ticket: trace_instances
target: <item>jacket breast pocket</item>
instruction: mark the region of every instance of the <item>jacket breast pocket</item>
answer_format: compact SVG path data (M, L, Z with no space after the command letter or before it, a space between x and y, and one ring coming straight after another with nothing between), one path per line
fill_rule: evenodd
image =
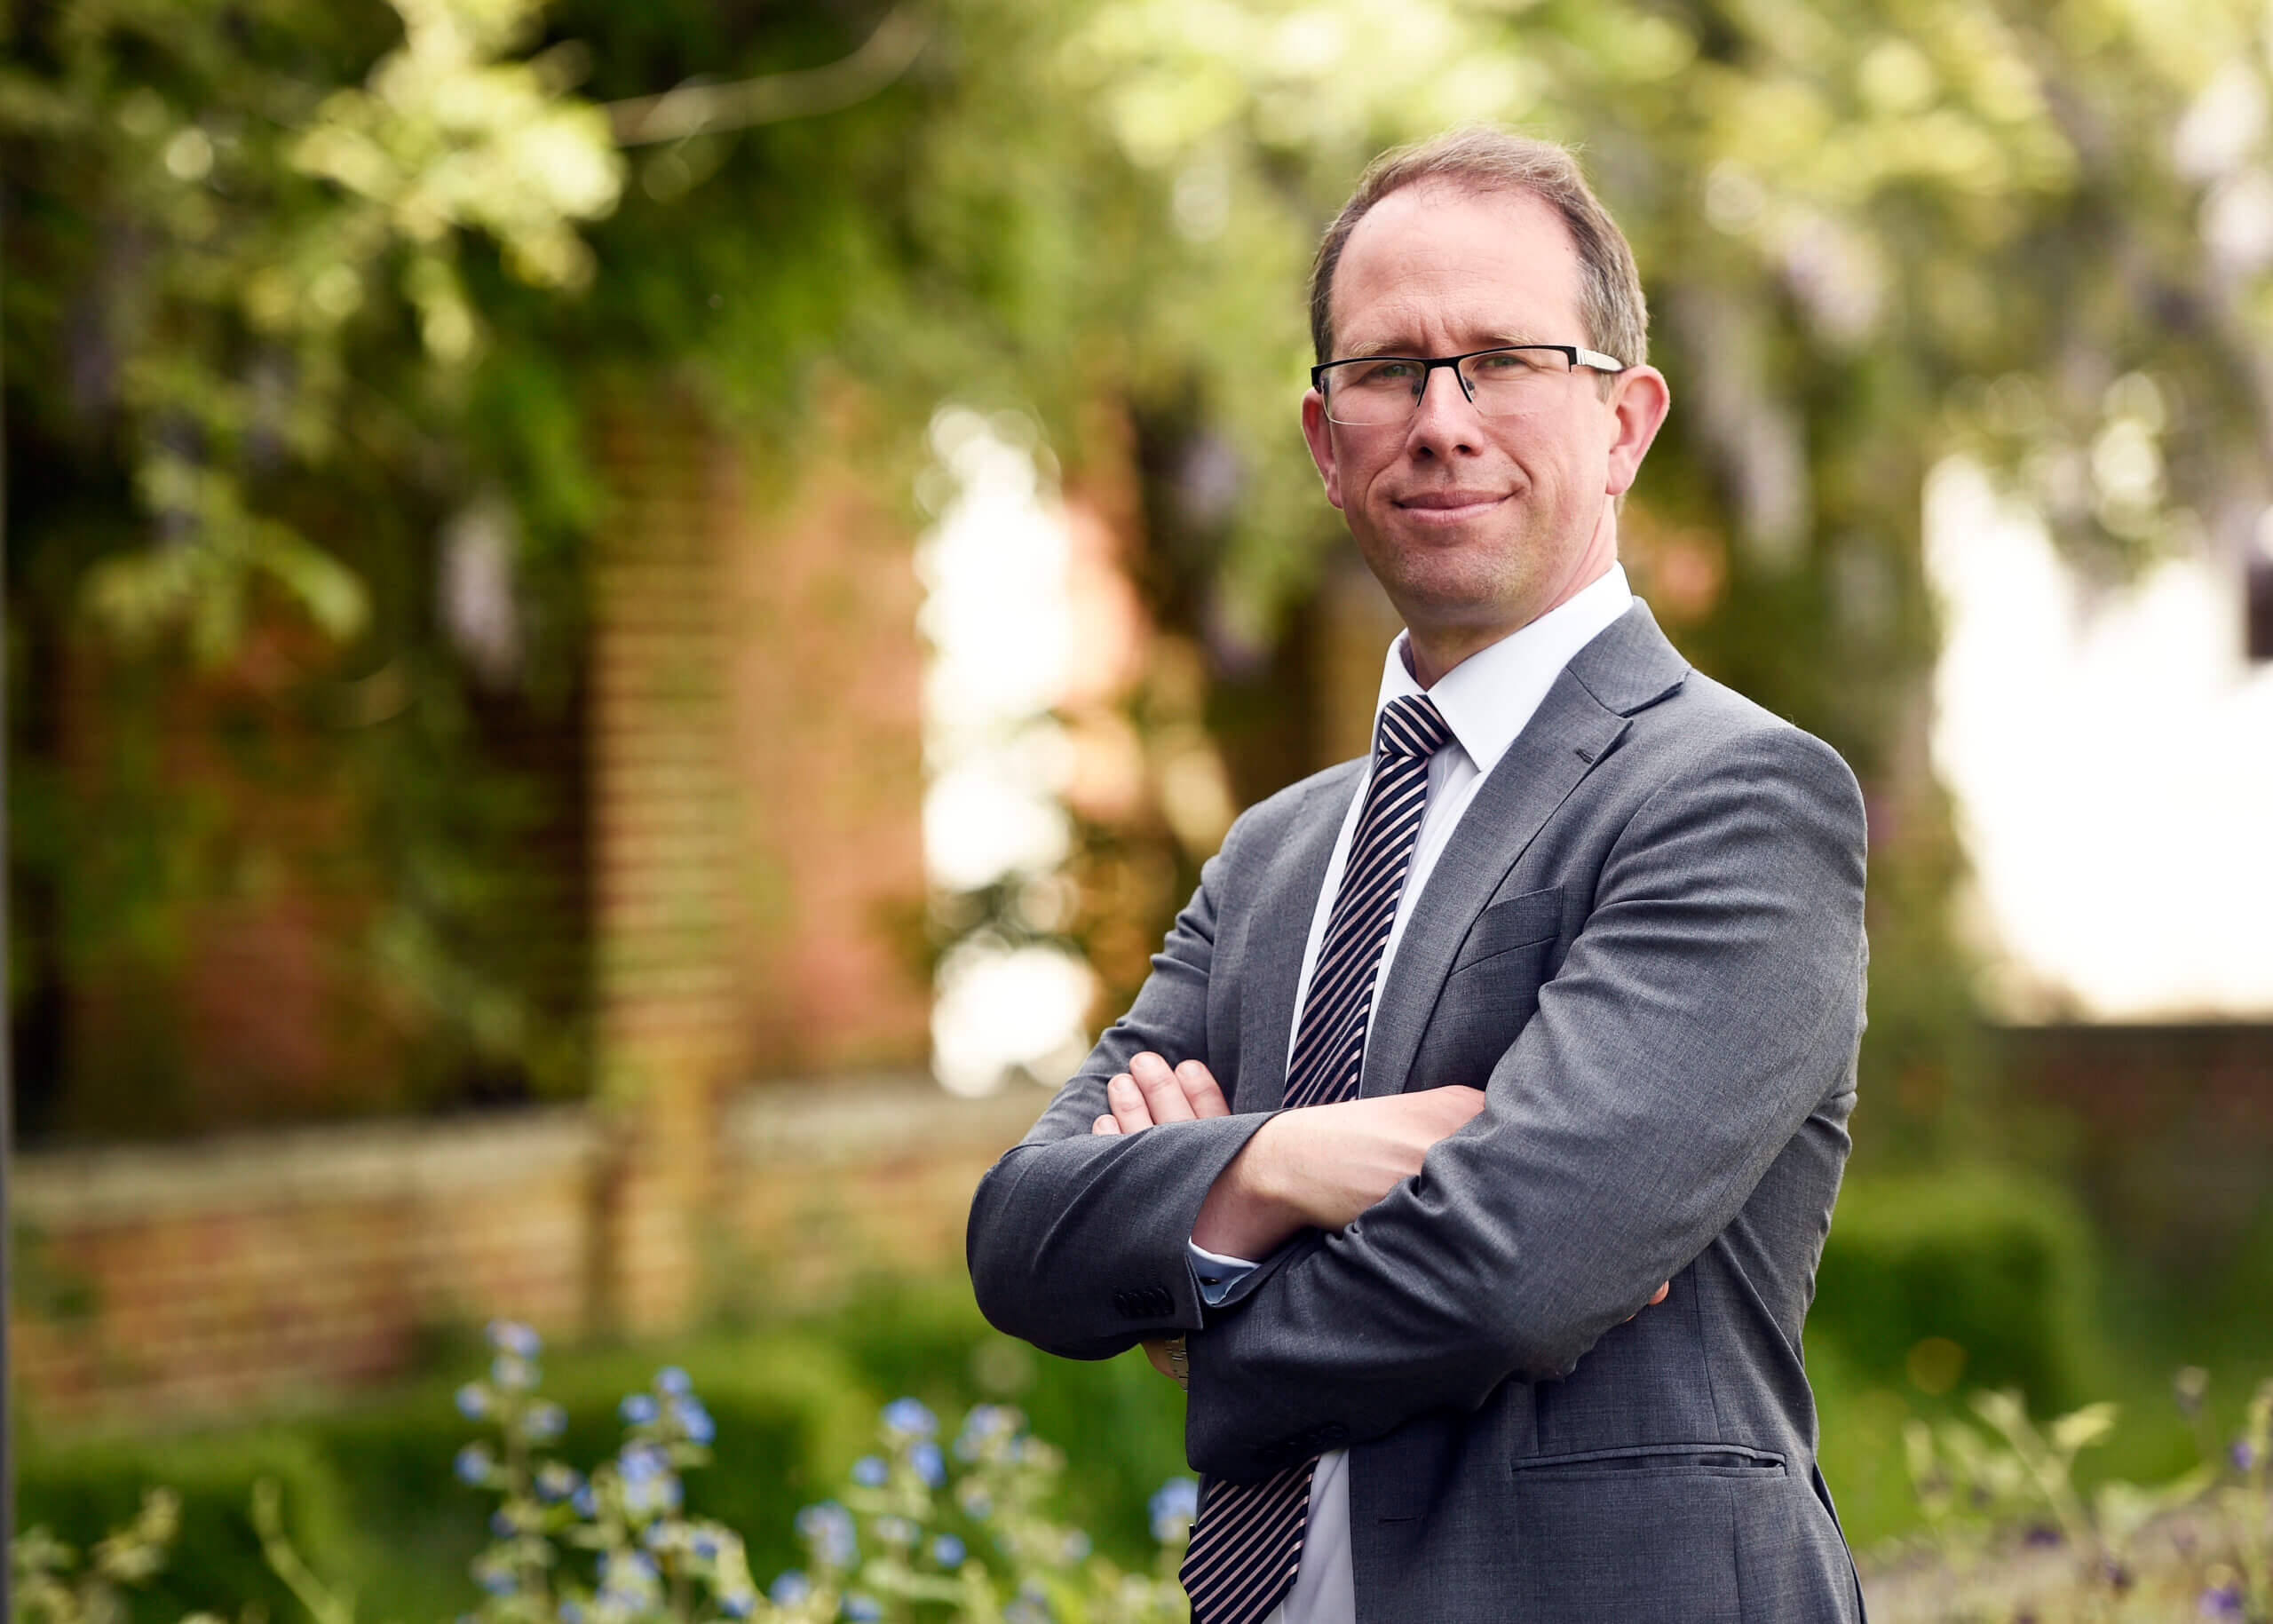
M1519 1023L1533 1010L1562 927L1563 890L1554 887L1515 897L1489 907L1477 917L1448 975L1438 1004L1438 1018L1478 1019L1504 1030L1507 1042L1516 1034L1509 1018Z
M1563 888L1553 887L1509 899L1486 908L1476 920L1443 986L1406 1086L1413 1089L1455 1083L1478 1087L1534 1011L1562 927Z
M1554 886L1515 896L1488 906L1477 917L1456 956L1450 974L1453 980L1503 955L1551 944L1561 934L1564 888Z

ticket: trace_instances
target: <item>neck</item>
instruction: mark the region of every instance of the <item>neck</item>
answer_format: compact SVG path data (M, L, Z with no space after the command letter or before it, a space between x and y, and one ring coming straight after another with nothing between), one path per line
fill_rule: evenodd
M1406 614L1407 663L1415 679L1423 689L1432 688L1446 673L1469 657L1510 636L1566 603L1608 574L1616 560L1614 530L1607 535L1608 548L1590 548L1558 590L1541 605L1517 618L1436 622L1424 615Z

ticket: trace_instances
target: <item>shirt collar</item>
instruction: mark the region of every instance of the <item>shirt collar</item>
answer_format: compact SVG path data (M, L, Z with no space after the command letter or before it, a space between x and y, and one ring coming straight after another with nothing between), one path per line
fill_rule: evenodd
M1426 692L1480 773L1488 773L1529 722L1561 670L1579 651L1626 613L1634 598L1622 567L1614 561L1606 572L1561 605L1461 661L1424 692L1407 665L1407 634L1401 630L1388 650L1374 717L1396 699Z

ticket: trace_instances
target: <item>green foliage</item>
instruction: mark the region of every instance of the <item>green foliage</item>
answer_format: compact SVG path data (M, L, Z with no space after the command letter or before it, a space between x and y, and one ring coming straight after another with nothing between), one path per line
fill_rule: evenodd
M717 1425L709 1468L686 1477L687 1510L741 1533L752 1573L763 1581L807 1559L794 1524L798 1509L828 1496L870 1442L878 1406L894 1394L914 1394L941 1414L1015 1399L1040 1437L1079 1440L1078 1466L1052 1491L1051 1516L1093 1532L1101 1557L1135 1571L1154 1559L1146 1498L1182 1468L1181 1396L1136 1356L1092 1365L1042 1359L983 1325L961 1281L872 1294L824 1322L756 1327L698 1338L672 1351ZM487 1541L485 1494L449 1479L451 1460L470 1434L447 1382L434 1382L290 1422L163 1440L50 1445L28 1438L18 1490L24 1525L44 1524L72 1542L88 1542L130 1517L145 1487L170 1484L181 1495L186 1529L156 1585L136 1604L135 1624L167 1624L197 1608L233 1616L242 1602L257 1602L281 1620L297 1605L267 1566L248 1511L257 1481L276 1479L291 1543L326 1585L375 1623L455 1617L475 1595L466 1574ZM566 1415L552 1452L567 1462L605 1460L622 1440L614 1413L622 1395L648 1388L655 1358L639 1350L601 1348L554 1353L545 1360L544 1389Z
M272 1572L247 1513L257 1484L281 1485L290 1540L320 1567L351 1573L373 1566L374 1549L347 1511L351 1498L341 1478L309 1438L273 1429L234 1438L224 1450L187 1438L153 1443L91 1442L58 1450L31 1452L16 1465L20 1525L53 1531L63 1541L96 1548L107 1532L138 1526L156 1490L170 1498L168 1541L144 1540L150 1557L131 1588L113 1596L133 1624L169 1624L199 1612L235 1618L243 1608L281 1617L296 1605L291 1592ZM52 1612L40 1616L61 1624L71 1613ZM101 1613L81 1613L92 1624Z
M495 242L510 273L536 286L577 288L590 278L590 254L574 227L614 208L622 170L598 110L565 100L562 62L503 60L534 34L535 0L404 0L401 41L379 54L362 86L310 82L311 66L346 70L374 39L365 18L339 21L324 7L273 9L249 28L226 6L117 1L31 27L0 83L0 131L55 154L12 175L27 198L36 288L68 297L53 278L90 257L115 282L107 307L91 312L107 349L92 406L107 409L140 506L157 521L154 546L105 556L84 576L85 601L117 630L134 636L186 624L193 648L209 662L234 653L251 625L263 584L279 589L332 638L363 630L371 609L365 579L277 499L284 474L368 458L402 424L373 425L358 391L366 364L414 317L424 360L401 379L408 392L443 384L475 359L483 332L456 263L468 235ZM31 343L52 342L53 306Z
M12 1618L43 1624L109 1624L122 1614L122 1591L146 1581L163 1565L165 1552L178 1529L178 1501L170 1491L148 1491L135 1518L83 1553L56 1540L44 1528L35 1528L20 1537L12 1534Z
M2227 1451L2206 1440L2202 1460L2180 1476L2150 1487L2110 1479L2087 1491L2077 1479L2077 1458L2116 1430L2118 1406L2096 1402L2039 1426L2018 1393L1976 1392L1969 1406L1981 1424L1914 1422L1906 1429L1904 1453L1927 1527L1914 1544L1931 1553L1931 1568L1913 1573L1893 1617L1965 1620L2026 1616L2108 1621L2169 1619L2190 1604L2198 1616L2261 1623L2273 1614L2273 1578L2269 1577L2267 1529L2273 1514L2265 1462L2273 1431L2273 1379L2261 1383L2248 1408L2242 1436ZM2176 1387L2182 1404L2199 1410L2207 1375L2198 1369L2182 1372ZM2063 1555L2049 1572L2026 1557L2031 1549Z
M2055 1186L1984 1170L1943 1177L1855 1178L1843 1190L1821 1264L1809 1327L1810 1342L1828 1341L1864 1376L1939 1394L1950 1390L1960 1379L2017 1387L2039 1405L2069 1406L2102 1385L2107 1361L2096 1327L2098 1267L2090 1231L2069 1197Z
M622 1428L593 1427L541 1393L540 1344L526 1327L494 1321L487 1377L459 1386L440 1450L353 1454L353 1467L335 1479L270 1446L205 1451L223 1470L194 1474L194 1501L249 1466L261 1472L221 1543L240 1557L249 1539L269 1571L257 1578L190 1541L166 1551L182 1521L178 1497L157 1491L129 1528L98 1545L86 1561L40 1525L16 1546L20 1622L110 1624L123 1583L146 1586L134 1617L168 1617L182 1595L203 1595L210 1608L265 1613L282 1593L319 1624L353 1624L358 1600L339 1577L380 1571L416 1580L384 1591L387 1611L443 1617L465 1605L469 1575L483 1595L473 1615L500 1624L643 1619L825 1620L835 1618L1010 1620L1049 1614L1081 1624L1147 1624L1184 1612L1173 1571L1192 1508L1190 1479L1179 1479L1129 1522L1152 1532L1142 1571L1124 1571L1062 1518L1061 1454L1027 1434L1021 1413L1002 1404L976 1405L951 1442L927 1406L910 1396L884 1406L875 1430L863 1398L860 1427L880 1447L851 1464L851 1485L777 1519L759 1549L769 1559L793 1533L800 1549L759 1569L794 1565L760 1598L742 1539L732 1524L688 1505L686 1474L715 1462L794 1507L810 1499L813 1437L729 1438L685 1367L667 1367L611 1408ZM756 1362L734 1366L744 1399L757 1390L827 1430L854 1389L818 1349L778 1343ZM429 1540L400 1507L382 1519L356 1505L356 1525L375 1534L361 1552L344 1551L330 1533L362 1486L393 1477L393 1491L427 1498L444 1465L466 1490L435 1504L456 1539ZM83 1499L35 1473L26 1500L66 1525L101 1522L108 1490L83 1454L59 1459ZM596 1393L623 1356L580 1361L579 1385ZM191 1513L192 1533L210 1536L210 1513L228 1501L217 1498ZM464 1443L468 1421L492 1435ZM823 1446L841 1467L843 1437ZM289 1486L270 1468L296 1463ZM731 1425L746 1406L721 1406Z

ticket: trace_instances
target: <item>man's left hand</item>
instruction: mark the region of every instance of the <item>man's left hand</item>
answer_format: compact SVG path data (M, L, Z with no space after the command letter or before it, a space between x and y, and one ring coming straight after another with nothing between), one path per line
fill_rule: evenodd
M1133 1132L1161 1123L1230 1115L1224 1095L1204 1063L1191 1058L1172 1068L1160 1055L1148 1051L1132 1057L1129 1072L1116 1075L1107 1083L1106 1095L1111 1112L1097 1117L1092 1126L1093 1135Z
M1107 1082L1107 1102L1113 1109L1093 1121L1093 1136L1133 1132L1164 1122L1229 1115L1229 1106L1207 1066L1194 1058L1171 1068L1161 1056L1148 1051L1131 1058L1130 1072L1117 1075ZM1152 1338L1142 1343L1147 1359L1157 1371L1183 1385L1185 1379L1172 1354L1170 1338Z

